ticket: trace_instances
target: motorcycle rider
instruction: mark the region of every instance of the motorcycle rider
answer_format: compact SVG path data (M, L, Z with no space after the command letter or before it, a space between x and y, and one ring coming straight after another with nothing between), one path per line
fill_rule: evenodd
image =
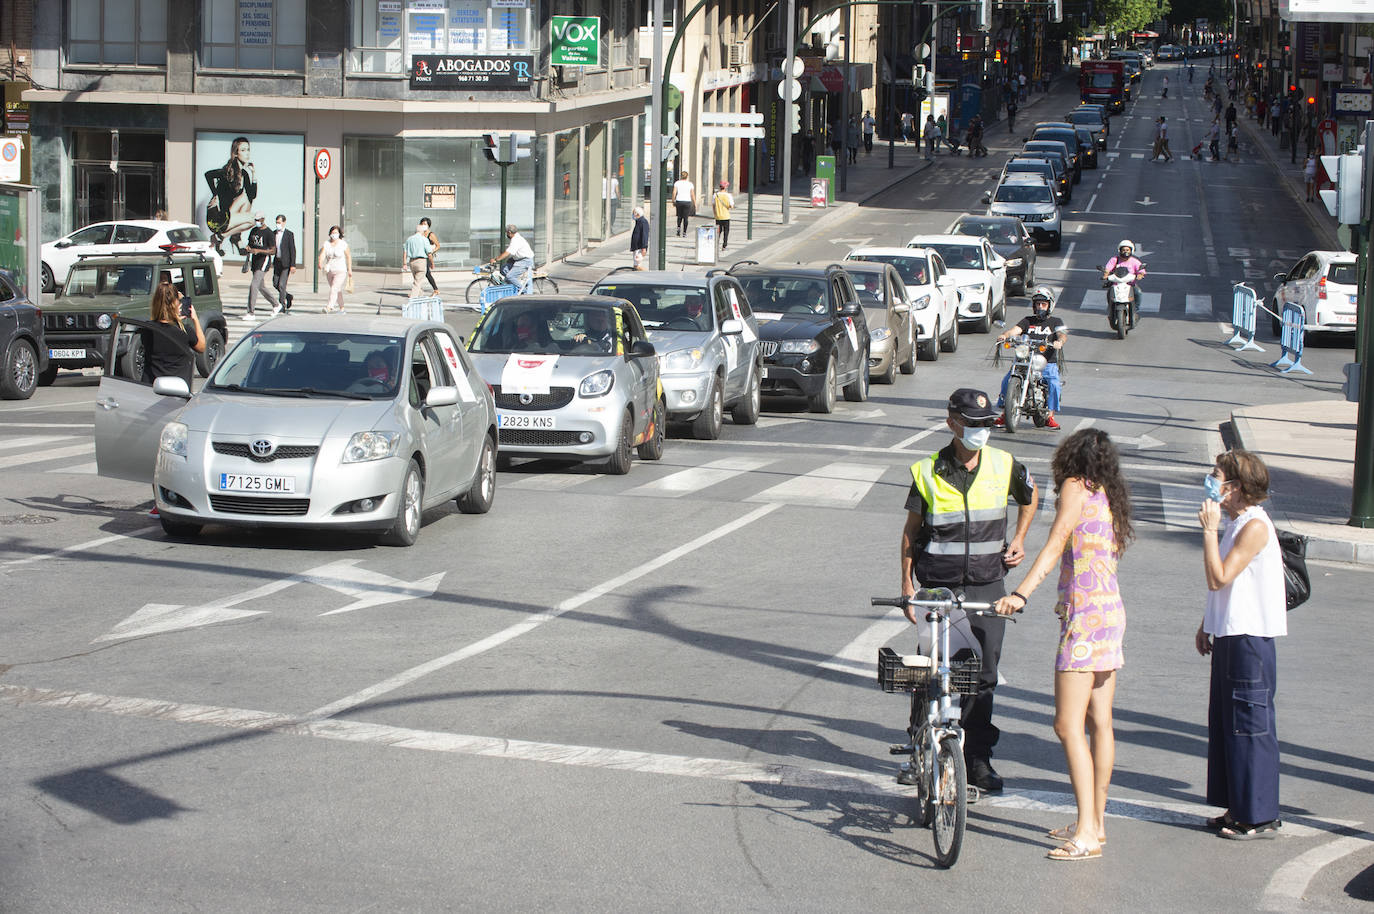
M1040 375L1046 382L1048 390L1047 400L1048 416L1045 427L1056 430L1061 427L1054 417L1059 408L1062 386L1059 370L1059 355L1067 338L1066 326L1063 320L1052 315L1055 303L1054 293L1044 285L1034 288L1030 294L1032 313L996 337L998 344L1014 336L1026 335L1033 343L1040 344L1048 343L1056 350L1054 358L1048 360ZM1005 408L1005 399L1007 387L1011 374L1010 369L1002 380L998 406ZM1005 412L995 422L996 428L1005 428Z
M1113 271L1119 266L1125 266L1132 275L1131 286L1132 293L1129 326L1134 327L1138 305L1138 282L1146 276L1145 266L1139 259L1134 256L1134 244L1128 239L1124 239L1119 243L1117 255L1109 259L1104 267L1102 278L1105 283Z

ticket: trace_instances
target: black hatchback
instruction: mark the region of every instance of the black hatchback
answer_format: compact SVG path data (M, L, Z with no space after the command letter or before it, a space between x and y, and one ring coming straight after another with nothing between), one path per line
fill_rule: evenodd
M0 372L0 397L7 399L28 399L34 392L39 374L46 368L48 357L44 339L40 309L19 291L20 287L11 272L0 269L0 350L3 354L3 363Z
M758 321L763 365L762 394L807 397L812 412L832 413L840 387L846 400L858 402L868 399L870 332L853 280L841 265L760 265L750 260L732 266L729 272L740 282Z
M1036 255L1035 241L1021 220L1015 216L963 215L949 229L950 234L979 236L987 238L996 252L1006 260L1006 294L1024 294L1034 282Z

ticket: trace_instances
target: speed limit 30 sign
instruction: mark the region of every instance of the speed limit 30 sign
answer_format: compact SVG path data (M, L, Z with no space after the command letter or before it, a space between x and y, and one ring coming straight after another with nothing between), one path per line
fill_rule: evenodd
M317 179L324 180L328 178L332 165L332 157L329 151L325 149L320 149L316 151L314 159L314 168Z

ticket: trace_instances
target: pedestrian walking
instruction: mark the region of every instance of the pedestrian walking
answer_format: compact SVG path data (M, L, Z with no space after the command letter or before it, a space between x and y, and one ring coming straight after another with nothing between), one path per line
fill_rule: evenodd
M1306 202L1315 202L1317 158L1310 151L1305 161L1304 170L1306 197Z
M1218 119L1214 117L1208 130L1207 135L1211 157L1212 162L1220 161L1220 123Z
M843 145L843 139L839 122L835 121L829 126L828 139L832 154L838 164L840 160Z
M1167 119L1162 115L1159 119L1159 132L1160 152L1164 157L1166 162L1172 161L1173 157L1169 145L1168 128Z
M1156 161L1162 154L1162 131L1164 120L1162 116L1156 120L1153 132L1151 162Z
M857 161L858 150L860 143L860 131L859 126L854 117L850 116L846 125L846 144L849 164L855 164Z
M1018 97L1020 102L1025 102L1027 98L1027 78L1024 71L1018 72Z
M904 111L901 115L901 125L903 140L908 141L913 140L915 127L913 113Z
M1208 591L1205 613L1195 637L1198 654L1211 657L1206 802L1226 811L1205 823L1222 837L1235 840L1273 837L1280 827L1279 814L1280 760L1276 729L1276 638L1287 635L1284 572L1275 527L1260 503L1268 498L1269 473L1258 455L1235 448L1218 456L1211 473L1204 479L1205 498L1197 514L1203 530L1204 573Z
M1237 117L1237 110L1233 101L1227 105L1225 112L1225 126L1227 130L1236 123Z
M642 206L635 206L632 211L634 219L630 242L630 246L634 269L640 271L647 270L648 252L650 240L650 228Z
M801 135L800 151L801 159L802 173L809 176L812 172L814 164L815 150L815 137L809 129Z
M936 123L939 129L939 134L941 139L946 138L950 135L947 118L945 114L941 113L936 119Z
M1229 160L1238 160L1239 156L1238 151L1238 125L1234 123L1230 126L1228 133L1227 146L1227 154L1226 158Z
M322 310L326 313L342 312L344 308L344 295L347 285L351 283L353 270L351 252L339 225L333 225L329 231L328 240L322 243L317 260L317 264L320 270L325 273L329 289L326 307Z
M1019 108L1014 94L1008 94L1006 105L1008 132L1011 133L1014 129L1015 119Z
M720 248L723 251L727 249L730 228L731 214L734 204L733 198L729 191L730 184L729 180L722 180L713 197L713 208Z
M862 121L864 147L867 154L871 154L873 149L874 135L876 125L876 121L871 112L865 111Z
M409 270L411 277L411 284L408 297L414 299L422 297L423 289L422 281L428 269L429 257L433 252L434 245L429 241L427 220L422 219L417 222L415 232L407 238L403 246L404 258L402 270Z
M267 279L275 251L273 234L266 228L265 216L260 211L254 215L254 225L248 234L247 245L248 254L251 264L252 278L249 289L245 320L256 319L255 308L256 299L259 294L273 306L274 314L280 307L280 303L268 288Z
M975 114L970 123L967 136L967 142L971 156L988 156L988 151L983 142L984 127L981 115Z
M689 179L688 171L682 170L679 178L674 184L672 190L676 216L676 235L685 237L689 227L689 217L695 213L698 200L694 184Z
M940 130L932 115L927 115L924 130L924 136L926 147L926 151L925 158L929 160L934 156L937 144L940 138L941 134Z
M294 235L286 226L286 217L282 214L277 214L275 221L273 271L272 285L277 292L279 304L274 313L284 310L289 312L295 297L287 291L290 278L296 270L295 262L296 254Z
M420 223L426 227L426 236L432 247L427 257L426 271L425 276L432 293L438 293L439 289L432 273L435 257L441 246L440 242L433 230L431 220L427 217L422 217Z
M1049 836L1064 843L1047 853L1050 860L1073 861L1100 857L1105 839L1105 808L1114 761L1113 704L1117 672L1124 664L1125 609L1118 587L1117 566L1124 549L1133 536L1128 486L1121 472L1118 450L1105 432L1096 428L1076 431L1057 448L1050 465L1057 497L1056 514L1046 543L1015 590L997 600L997 612L1005 616L1026 608L1031 594L1058 564L1060 572L1055 612L1061 623L1054 679L1054 731L1062 743L1078 814L1075 823L1049 831Z
M1005 595L1005 574L1024 560L1024 541L1039 502L1038 490L1025 466L1008 452L987 445L998 412L984 391L968 388L956 389L948 399L946 423L954 438L947 446L910 466L913 482L905 503L907 515L899 543L902 595L913 596L917 587L946 587L963 592L969 601L992 602ZM980 645L982 665L978 693L961 699L961 720L965 735L964 751L969 783L988 793L1002 790L1003 782L990 763L1000 732L991 719L1006 620L977 615L968 621ZM1010 498L1018 504L1015 530L1008 541L1007 503ZM918 625L913 608L906 608L907 619Z
M1161 97L1166 100L1168 96L1169 86L1169 78L1167 75L1163 77L1163 88Z

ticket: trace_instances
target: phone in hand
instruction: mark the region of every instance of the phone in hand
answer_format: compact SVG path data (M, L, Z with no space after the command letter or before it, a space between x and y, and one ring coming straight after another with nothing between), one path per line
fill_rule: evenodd
M189 318L191 313L191 305L188 299L183 296L180 299L180 304L179 306L181 319Z

